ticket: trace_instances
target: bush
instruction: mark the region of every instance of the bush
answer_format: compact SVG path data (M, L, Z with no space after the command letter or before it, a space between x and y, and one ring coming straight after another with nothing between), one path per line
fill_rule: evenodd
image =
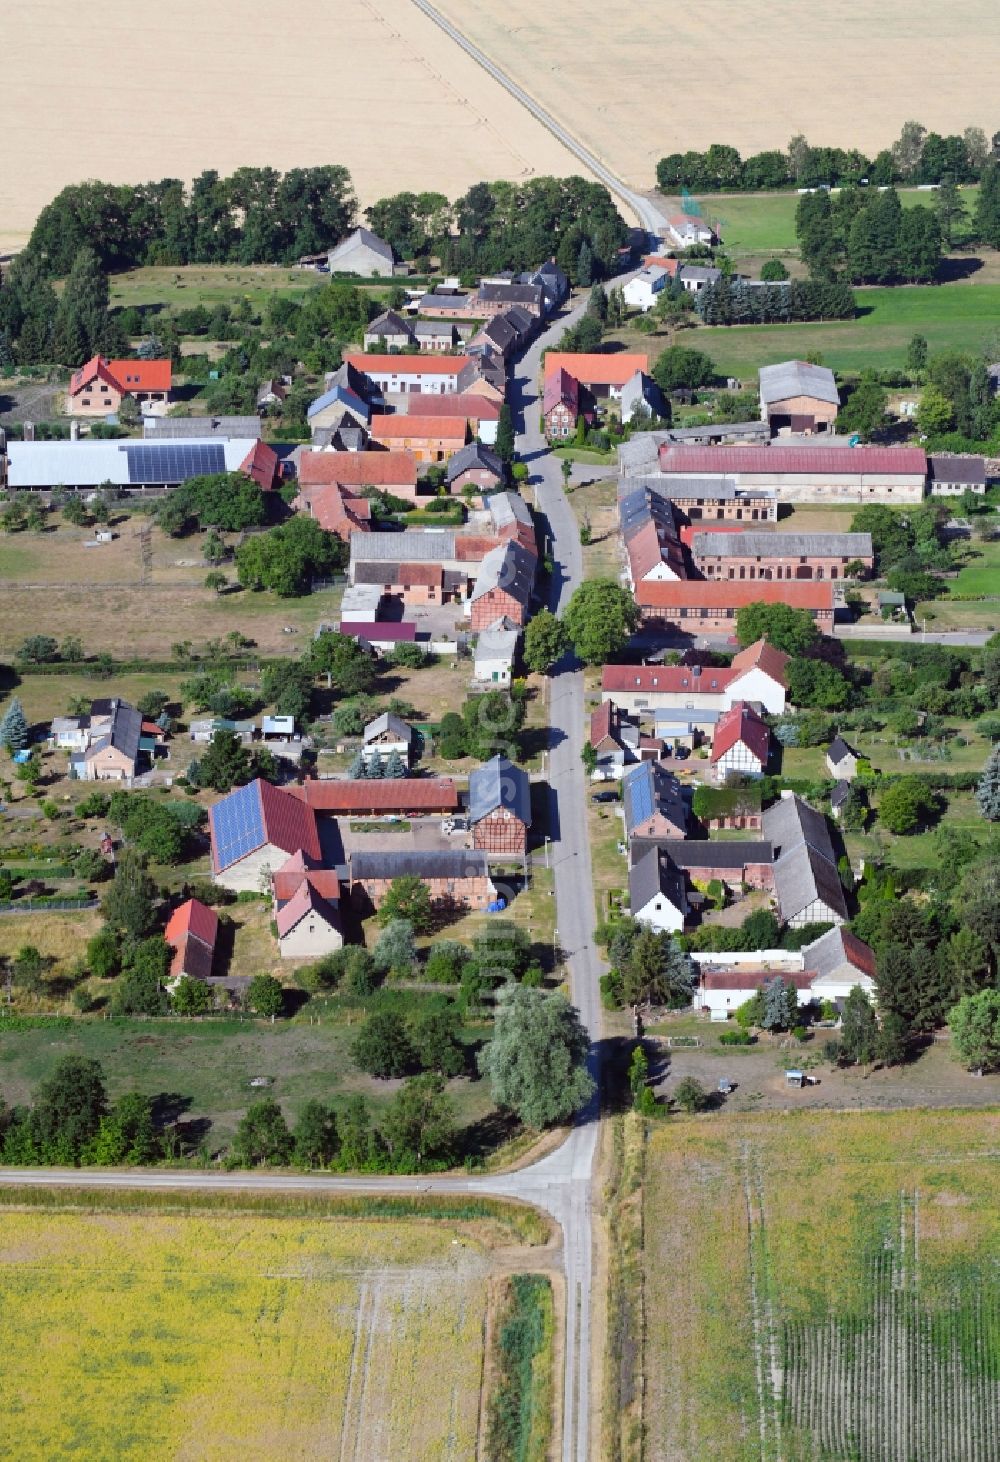
M727 1030L721 1033L719 1039L721 1044L727 1046L748 1046L752 1044L752 1037L746 1029L740 1029L736 1030Z

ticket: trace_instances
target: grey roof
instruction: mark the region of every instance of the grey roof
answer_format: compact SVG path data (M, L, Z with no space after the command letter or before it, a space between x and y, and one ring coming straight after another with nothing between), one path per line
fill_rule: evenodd
M717 267L681 264L676 272L682 283L685 278L711 284L718 283L722 277L722 271Z
M844 893L835 864L811 845L791 847L776 860L774 866L775 889L782 919L788 923L812 903L818 900L843 919L847 919L847 908Z
M474 824L498 808L507 809L527 827L531 827L530 781L526 772L508 759L498 755L472 772L469 779L469 820Z
M468 300L469 296L468 292L460 290L453 290L437 289L424 294L418 302L418 310L430 310L442 303L449 303L453 305L458 305Z
M621 415L623 421L630 419L637 407L647 406L652 414L664 415L665 405L660 387L649 375L638 370L622 388L620 400Z
M399 560L386 560L380 559L376 561L352 564L351 573L353 580L353 587L391 584L399 581L400 565ZM362 535L352 534L352 539Z
M409 529L399 533L380 532L380 533L351 534L351 564L366 562L441 562L455 558L455 534L450 530L435 529L426 531Z
M400 335L412 338L414 333L414 326L395 311L390 309L383 312L367 325L365 331L366 336L384 337Z
M477 298L485 302L503 302L511 304L533 304L540 307L544 293L540 285L506 283L482 283L479 288Z
M519 331L502 315L497 315L486 323L477 334L484 336L494 343L501 351L516 343L519 338Z
M88 758L98 751L104 749L110 745L134 762L138 754L142 722L142 717L139 711L127 703L114 700L111 711L111 723L109 734L96 741L87 754Z
M981 484L985 485L987 478L985 458L976 456L961 456L929 455L928 460L928 475L932 482Z
M782 856L790 849L805 843L815 848L832 862L833 850L830 834L825 817L797 795L781 798L763 813L763 833L774 845L777 856Z
M626 442L621 443L618 448L619 469L622 475L633 475L647 468L656 468L658 461L658 450L660 445L667 441L667 433L661 431L636 433Z
M679 444L703 441L723 440L727 438L740 439L758 439L763 443L770 435L768 424L757 421L748 421L737 423L710 423L702 426L680 427L671 427L665 434L668 442Z
M380 852L356 851L349 855L350 881L373 879L393 879L406 876L414 876L425 879L488 878L488 862L486 852L479 850L414 850Z
M499 587L508 593L526 608L530 602L537 564L535 556L515 540L509 540L486 554L481 562L470 598L473 602ZM351 537L369 536L356 534Z
M847 800L851 790L851 782L842 779L836 781L832 790L830 798L832 808L840 808Z
M503 461L496 453L477 440L470 443L452 455L447 464L447 479L450 483L470 469L484 469L495 475L498 481L502 481L504 474Z
M501 316L521 335L530 334L535 327L537 322L534 315L520 305L513 305Z
M837 765L848 757L856 758L857 754L851 746L838 734L833 739L828 747L827 754L833 764Z
M663 846L653 842L634 862L629 872L630 911L634 917L654 899L661 895L667 898L673 906L683 913L686 909L684 877Z
M762 406L799 396L811 397L840 407L840 400L833 373L829 368L797 360L793 360L759 368L759 393Z
M360 245L365 247L378 255L391 266L394 260L393 251L390 245L366 228L359 227L338 244L335 248L329 251L328 258L331 270L334 270L335 263L342 256L350 253L352 249Z
M836 926L803 948L802 952L806 968L814 971L821 977L829 975L846 962L868 977L869 972L857 963L850 948L850 944L859 945L871 955L870 948L841 926Z
M363 739L366 744L376 737L387 733L393 736L397 741L405 741L408 745L412 740L414 732L409 724L396 714L389 712L384 712L364 726Z
M338 383L333 385L312 401L307 410L307 418L311 418L329 406L339 403L347 409L367 422L370 418L370 411L365 401L348 386Z
M177 438L194 439L216 437L260 438L262 431L261 417L255 415L225 416L145 417L143 423L143 435L146 440Z
M410 327L411 333L414 337L436 338L443 335L454 337L454 333L457 327L453 321L449 320L438 321L426 320L415 320Z
M534 527L528 504L517 492L511 491L492 493L486 502L495 528L503 528L516 522L529 527ZM489 456L496 456L491 452ZM501 459L495 458L498 463Z
M502 621L498 621L496 626L492 626L480 632L477 639L474 654L474 660L497 659L513 661L521 631L516 628L497 628Z
M684 839L666 845L672 860L681 868L707 867L739 869L749 864L770 864L774 858L770 841L734 841L718 839L698 840Z
M691 478L682 476L649 474L644 476L625 475L620 478L618 492L620 498L641 490L654 493L663 499L730 500L741 494L734 479L721 476L706 478ZM767 495L774 496L774 489L754 491L755 496Z
M730 558L786 556L793 557L838 557L850 560L872 558L873 551L871 535L867 533L809 533L759 532L711 533L695 533L693 541L693 553L697 556Z

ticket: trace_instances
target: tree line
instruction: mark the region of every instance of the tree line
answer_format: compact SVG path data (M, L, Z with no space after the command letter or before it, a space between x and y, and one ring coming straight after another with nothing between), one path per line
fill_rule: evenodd
M913 121L905 123L898 140L871 158L854 148L812 147L801 133L792 138L785 150L769 149L743 158L735 146L714 144L704 151L674 152L660 159L656 169L657 187L672 192L682 187L706 192L755 191L859 185L886 186L894 183L937 184L948 174L959 183L979 181L988 160L1000 158L1000 131L989 142L983 129L967 127L962 134L940 135Z
M939 269L943 240L939 213L923 206L904 209L895 188L876 193L850 187L834 197L824 192L802 195L797 206L795 227L802 258L814 278L828 280L846 278L855 283L876 284L930 282Z
M856 299L849 285L837 279L795 280L788 284L776 283L751 288L743 278L725 276L716 283L706 284L695 297L695 310L705 325L763 324L834 319L852 319L856 313Z

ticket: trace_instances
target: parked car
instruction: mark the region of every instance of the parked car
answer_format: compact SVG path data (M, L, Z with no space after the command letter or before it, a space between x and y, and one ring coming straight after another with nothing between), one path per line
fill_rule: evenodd
M718 1082L717 1090L720 1095L725 1096L732 1094L736 1088L736 1083L727 1078L721 1078Z

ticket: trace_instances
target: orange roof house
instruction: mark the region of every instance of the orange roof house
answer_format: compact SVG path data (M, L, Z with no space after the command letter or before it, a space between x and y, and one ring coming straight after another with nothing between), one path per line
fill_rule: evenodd
M270 445L258 439L240 467L240 472L254 482L264 491L271 491L277 483L280 475L278 455Z
M595 396L618 396L625 385L639 372L648 373L649 359L646 353L591 353L547 352L544 370L546 380L562 369Z
M412 452L400 449L385 451L353 452L310 450L301 452L298 470L300 490L322 484L335 483L349 489L382 488L403 496L414 496L416 486L416 458Z
M148 413L162 414L168 405L172 382L172 368L170 360L111 360L95 355L72 375L67 396L69 413L75 415L102 416L117 412L124 396L131 395Z
M166 925L165 940L174 949L168 984L176 982L183 977L204 980L211 974L219 923L216 912L197 899L189 899L173 911Z
M412 452L418 461L439 462L461 449L468 440L468 421L466 417L442 416L428 414L372 416L369 434L373 440L387 445L402 446Z
M328 482L306 487L301 490L292 503L293 509L313 517L324 530L332 532L346 542L352 532L370 532L371 505L368 499L356 495L336 482Z

